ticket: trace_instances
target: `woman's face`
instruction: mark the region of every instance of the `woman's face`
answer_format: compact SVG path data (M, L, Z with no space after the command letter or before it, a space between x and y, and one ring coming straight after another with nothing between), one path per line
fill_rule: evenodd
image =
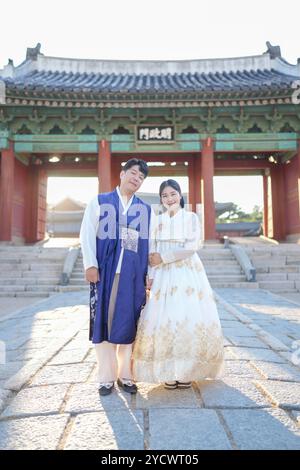
M179 209L180 208L180 204L181 196L179 192L170 186L166 186L162 192L161 197L161 202L164 207L170 212L172 211L173 212Z

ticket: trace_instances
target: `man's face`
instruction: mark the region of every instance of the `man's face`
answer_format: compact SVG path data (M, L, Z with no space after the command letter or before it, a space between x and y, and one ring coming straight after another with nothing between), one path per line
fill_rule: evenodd
M122 189L126 190L126 191L134 193L139 190L145 178L145 176L140 170L138 165L134 165L126 171L121 171L120 175L121 181L121 185Z

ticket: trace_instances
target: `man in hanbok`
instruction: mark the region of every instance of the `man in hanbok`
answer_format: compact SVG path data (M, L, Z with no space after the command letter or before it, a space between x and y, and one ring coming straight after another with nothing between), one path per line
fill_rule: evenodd
M147 164L142 160L134 158L126 163L120 174L120 185L112 192L99 194L87 205L81 227L80 236L86 279L90 284L90 339L95 345L96 356L98 365L99 395L103 396L111 393L116 381L121 389L129 393L137 393L137 387L133 380L131 360L133 343L135 339L137 323L141 311L146 301L146 281L148 265L148 252L149 228L151 213L151 207L135 196L148 174Z

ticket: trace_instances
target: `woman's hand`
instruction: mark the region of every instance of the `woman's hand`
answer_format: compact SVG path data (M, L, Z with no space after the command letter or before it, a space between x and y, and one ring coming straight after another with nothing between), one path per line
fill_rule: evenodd
M148 277L147 275L146 282L146 290L151 290L153 282L153 279L148 278Z
M150 253L149 258L149 263L151 267L154 267L162 263L163 262L160 254L158 253Z

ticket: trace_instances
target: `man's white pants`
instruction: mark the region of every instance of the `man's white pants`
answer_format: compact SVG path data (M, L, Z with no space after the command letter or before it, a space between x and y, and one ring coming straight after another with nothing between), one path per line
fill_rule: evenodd
M116 381L117 378L131 380L132 376L131 360L133 343L129 344L114 344L104 340L103 342L95 344L96 355L98 364L98 376L99 382L103 383ZM119 282L120 274L116 274L114 280L110 298L108 316L108 333L110 334L114 312Z
M131 356L132 356L132 344L115 344L105 341L101 343L95 344L95 348L98 366L98 379L100 383L113 382L118 378L132 380Z

